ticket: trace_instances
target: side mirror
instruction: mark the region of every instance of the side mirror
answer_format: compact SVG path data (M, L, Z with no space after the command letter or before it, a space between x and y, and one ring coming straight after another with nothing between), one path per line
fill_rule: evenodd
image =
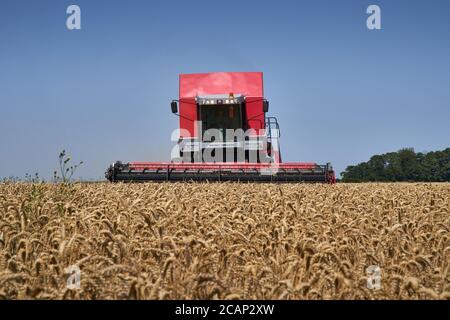
M269 101L265 100L263 100L263 112L266 113L269 111Z
M176 114L178 111L178 106L176 101L172 101L171 104L171 109L172 113Z

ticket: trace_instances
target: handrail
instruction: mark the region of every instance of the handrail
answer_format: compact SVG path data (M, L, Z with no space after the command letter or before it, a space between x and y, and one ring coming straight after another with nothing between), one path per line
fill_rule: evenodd
M278 132L278 136L277 138L281 137L281 133L279 125L276 117L267 117L266 120L265 124L266 126L266 131L268 131L268 138L272 138L272 137L271 131L274 124L275 128Z

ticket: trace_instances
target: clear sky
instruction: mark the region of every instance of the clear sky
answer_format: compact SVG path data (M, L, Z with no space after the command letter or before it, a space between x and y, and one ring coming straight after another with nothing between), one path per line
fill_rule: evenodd
M169 161L172 145L170 134L178 125L178 118L170 113L170 102L178 94L178 74L219 71L264 71L265 95L270 102L270 115L277 116L281 126L281 150L284 161L332 162L339 173L348 165L368 160L371 155L411 147L420 152L450 147L450 1L356 1L260 1L203 1L185 0L181 1L43 0L0 0L0 177L19 176L37 172L48 180L57 166L57 155L63 147L76 159L86 162L75 176L89 179L102 178L107 166L114 161ZM69 31L66 27L66 9L71 3L81 6L82 30ZM381 6L382 30L368 30L366 9L371 3Z

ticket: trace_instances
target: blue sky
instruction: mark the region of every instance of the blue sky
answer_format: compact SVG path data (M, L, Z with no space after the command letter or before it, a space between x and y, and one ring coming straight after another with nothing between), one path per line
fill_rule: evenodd
M169 159L172 146L169 135L178 125L178 120L170 111L169 101L178 96L178 73L224 71L264 71L265 97L270 100L270 115L277 116L281 126L281 150L284 161L332 162L339 173L348 165L367 160L371 155L411 147L421 152L450 147L450 1L330 1L182 1L42 0L38 1L2 0L0 6L0 177L19 176L36 172L49 179L57 165L57 155L63 147L76 159L86 162L75 176L90 179L102 178L106 168L112 161L161 161ZM381 6L382 30L371 31L366 28L366 9L371 3ZM66 27L66 7L74 3L81 7L82 30L70 31Z

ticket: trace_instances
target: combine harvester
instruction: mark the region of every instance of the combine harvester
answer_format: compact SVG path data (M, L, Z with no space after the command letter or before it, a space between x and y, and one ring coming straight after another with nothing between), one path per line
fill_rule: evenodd
M330 163L323 165L312 163L282 163L279 147L280 132L277 118L265 116L270 106L263 93L263 74L259 72L220 72L201 74L182 74L179 78L179 99L171 102L171 111L179 116L180 122L179 139L175 149L176 157L172 156L172 162L132 162L128 163L116 162L107 169L105 177L110 181L205 181L298 182L302 181L309 182L335 183L335 174Z

